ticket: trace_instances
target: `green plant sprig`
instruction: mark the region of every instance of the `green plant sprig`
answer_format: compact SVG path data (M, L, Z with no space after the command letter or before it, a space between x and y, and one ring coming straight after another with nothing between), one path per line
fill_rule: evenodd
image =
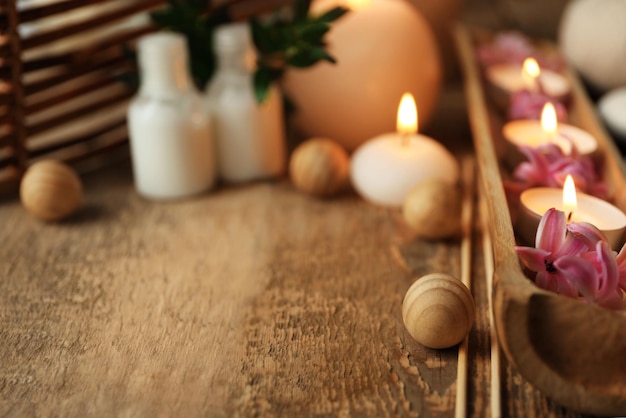
M330 29L332 23L346 13L347 9L336 7L316 17L310 15L311 0L295 0L292 5L291 17L279 17L277 13L270 19L263 21L256 17L249 19L253 41L258 51L257 68L253 76L256 99L260 103L266 98L272 82L280 79L288 67L302 68L311 66L322 60L335 63L336 59L327 52L324 38ZM232 21L228 8L228 4L212 7L212 0L168 0L168 7L150 14L152 21L159 27L181 33L187 38L189 51L191 73L197 87L202 90L212 77L216 64L216 60L213 49L213 31L219 25Z
M293 15L292 19L278 20L267 23L263 23L257 18L250 19L251 30L253 39L259 54L254 79L255 92L258 102L262 102L265 98L272 82L280 78L288 67L303 68L312 66L320 61L336 62L335 58L327 52L324 38L331 28L331 23L345 14L347 10L341 7L334 8L317 17L313 17L309 14L310 0L300 0L295 2Z

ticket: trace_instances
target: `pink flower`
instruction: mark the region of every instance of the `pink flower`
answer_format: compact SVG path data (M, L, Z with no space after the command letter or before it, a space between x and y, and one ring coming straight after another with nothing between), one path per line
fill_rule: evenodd
M609 244L603 240L596 243L596 250L589 252L583 256L596 268L596 274L582 278L578 276L573 277L572 280L579 280L575 285L587 302L611 309L624 309L623 295L619 285L619 270L615 254L610 248Z
M626 243L620 251L616 258L618 264L619 280L619 284L621 289L626 292Z
M535 47L526 36L519 32L513 31L505 31L497 34L490 42L481 44L477 48L477 55L478 59L485 67L490 65L506 63L517 63L522 64L525 59L529 57L534 57L542 68L547 68L558 71L563 68L564 64L562 57L558 56L545 56L539 53Z
M527 119L540 120L543 108L546 103L551 102L555 108L558 121L563 122L567 121L567 110L564 104L543 93L537 92L532 92L528 90L519 90L512 94L509 102L508 115L509 120Z
M535 248L516 246L516 251L524 265L536 274L535 283L541 288L573 298L583 297L589 303L613 309L624 309L622 292L620 288L620 268L615 253L611 250L605 237L596 227L587 223L571 223L568 227L564 213L552 208L542 217L537 231ZM626 254L622 265L626 273Z
M520 151L526 156L527 161L520 163L513 173L513 178L525 188L540 186L562 188L568 174L572 175L577 189L581 191L604 199L608 198L608 189L605 183L601 180L600 175L592 159L588 157L579 155L574 147L569 155L564 153L556 144L546 144L538 147L519 146Z

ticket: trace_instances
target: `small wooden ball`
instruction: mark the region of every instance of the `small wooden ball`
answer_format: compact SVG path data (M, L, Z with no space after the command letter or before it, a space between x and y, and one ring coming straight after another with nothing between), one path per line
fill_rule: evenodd
M402 310L403 321L410 335L419 343L427 347L439 349L451 347L461 342L468 334L473 324L475 312L474 300L468 288L459 280L452 276L438 273L433 273L418 279L408 290L403 301Z
M460 230L461 204L461 197L458 187L438 179L428 179L417 184L408 194L403 205L403 216L407 224L419 236L430 239L438 239L447 238L457 234Z
M22 203L29 213L39 219L46 221L55 221L60 220L72 214L79 206L82 199L82 184L76 172L64 163L54 160L42 160L29 167L21 181L20 188L20 195Z
M329 139L321 138L314 138L303 143L295 149L290 160L289 169L291 180L295 187L303 192L316 196L330 196L344 188L348 181L349 171L349 158L347 152L338 144Z

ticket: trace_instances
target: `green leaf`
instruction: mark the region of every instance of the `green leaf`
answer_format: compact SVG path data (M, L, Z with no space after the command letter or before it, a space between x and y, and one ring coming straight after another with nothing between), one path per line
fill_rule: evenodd
M322 23L326 23L328 24L338 19L348 12L349 10L345 8L339 6L329 10L318 17L315 21Z
M336 63L336 60L330 55L326 51L323 47L319 46L309 46L308 48L302 49L299 53L295 54L288 59L288 64L295 67L300 68L308 67L313 65L322 60L328 61L332 63Z
M274 45L272 41L272 36L269 30L265 27L256 19L250 19L249 23L251 28L251 33L253 41L257 48L259 52L264 53L273 51Z
M306 26L301 30L300 35L302 40L314 44L321 44L322 40L326 33L330 30L330 25L323 23L313 23Z
M253 76L256 96L260 103L265 97L272 82L281 77L287 67L308 67L322 60L335 63L335 59L326 51L324 39L330 29L330 23L339 18L348 11L344 8L336 7L315 18L309 16L312 0L292 0L292 18L277 14L273 20L267 21L255 17L249 20L253 41L259 53L258 69ZM212 76L216 61L213 51L213 33L217 25L231 22L232 18L229 13L231 3L217 0L166 0L167 7L151 13L152 20L157 27L164 28L183 34L187 38L189 51L190 68L194 81L199 88L203 89Z
M267 68L259 67L255 72L253 78L254 87L255 91L255 95L258 103L262 103L267 97L272 80L271 72Z

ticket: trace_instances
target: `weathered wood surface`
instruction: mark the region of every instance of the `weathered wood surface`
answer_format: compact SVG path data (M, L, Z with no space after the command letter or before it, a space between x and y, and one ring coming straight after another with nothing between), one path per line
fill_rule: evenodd
M286 180L223 188L198 198L175 202L150 202L135 195L129 167L123 163L85 176L86 202L82 212L62 224L43 224L30 218L15 199L0 202L0 416L125 416L140 417L167 416L266 417L275 416L454 417L457 349L429 350L412 341L401 321L401 300L414 278L433 271L460 275L460 241L432 242L412 240L396 212L371 206L350 193L333 200L316 200L297 193ZM479 307L475 325L469 339L468 417L490 417L489 323L479 221L476 216L473 252L473 291ZM509 365L502 365L503 417L580 417L551 402L525 382ZM434 128L437 137L463 144L470 142L460 86L445 95Z

